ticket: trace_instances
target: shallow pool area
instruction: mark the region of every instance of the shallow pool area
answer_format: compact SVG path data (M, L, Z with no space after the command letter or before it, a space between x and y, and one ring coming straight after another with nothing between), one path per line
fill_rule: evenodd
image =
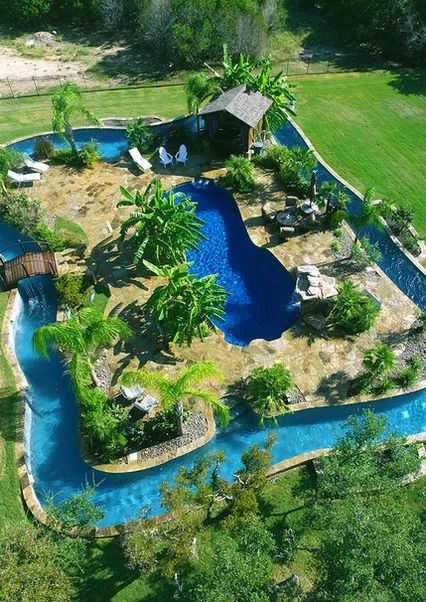
M198 450L156 468L134 473L108 474L91 469L82 460L78 445L78 418L77 405L65 367L56 354L49 362L38 357L32 348L31 339L35 329L56 319L56 299L51 277L43 276L23 281L19 284L18 311L13 330L16 357L29 385L25 437L27 445L27 465L34 478L34 489L43 506L46 494L52 494L60 501L79 491L86 483L97 483L95 502L103 507L106 513L99 526L108 526L136 519L142 506L149 505L152 516L162 512L157 486L164 480L171 480L181 465L190 466L197 457L214 450L224 450L227 459L223 466L223 475L230 477L239 466L241 453L254 443L262 444L266 435L265 428L259 427L257 417L248 409L239 414L237 409L229 426L219 431L208 444ZM220 266L224 267L221 275L223 286L235 294L228 300L227 317L222 327L228 342L244 346L255 332L264 338L275 338L290 325L297 311L292 301L292 284L286 271L270 252L251 244L233 197L217 191L218 187L200 182L179 188L189 192L198 203L199 214L206 222L206 233L217 237L217 245L200 246L199 253L189 255L197 274L213 273ZM286 459L307 451L332 446L342 424L347 417L368 407L389 419L390 428L402 434L412 434L426 431L426 390L366 404L332 406L294 412L281 417L276 430L278 440L273 452L274 461ZM371 238L377 236L383 253L382 268L399 287L422 308L426 308L426 279L384 233L371 231ZM306 145L290 123L277 136L279 141L289 145ZM0 248L12 245L23 237L15 230L0 223ZM105 140L106 150L111 143L110 154L118 150L122 141L117 133L117 139ZM331 179L331 175L321 165L319 179ZM93 130L88 129L79 131L88 141L93 135ZM355 212L359 204L357 197L350 192ZM102 129L108 139L108 132L124 131ZM274 290L274 297L264 291ZM218 202L221 210L214 209Z

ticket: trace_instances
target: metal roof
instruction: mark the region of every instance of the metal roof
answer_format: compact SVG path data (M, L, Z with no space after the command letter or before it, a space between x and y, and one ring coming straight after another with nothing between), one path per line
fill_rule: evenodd
M203 107L199 112L202 115L225 111L251 127L256 127L260 120L266 112L273 102L270 99L265 97L259 92L253 92L248 89L246 84L242 84L223 93Z

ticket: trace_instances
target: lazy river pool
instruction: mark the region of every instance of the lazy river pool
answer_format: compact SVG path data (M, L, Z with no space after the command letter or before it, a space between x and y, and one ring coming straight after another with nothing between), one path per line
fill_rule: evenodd
M55 320L56 302L52 280L46 276L21 281L18 313L14 325L14 341L16 356L29 385L25 432L27 456L27 464L34 477L34 490L43 505L46 493L55 495L58 501L78 492L85 483L97 483L95 501L103 507L106 513L99 526L107 526L124 522L136 518L142 506L150 505L152 516L162 511L158 494L158 486L161 481L171 479L181 465L190 466L197 457L213 450L223 450L228 458L223 467L224 476L230 476L237 469L242 452L252 443L264 443L265 429L259 427L257 419L249 409L239 416L237 409L229 426L221 431L203 448L156 468L136 473L120 474L105 474L90 469L81 458L77 442L77 407L66 371L58 356L54 356L49 363L34 354L31 343L32 334L37 327ZM278 441L273 451L273 460L278 461L314 449L332 446L341 425L348 416L368 407L389 418L390 428L404 434L409 434L426 431L426 390L368 404L330 407L300 411L281 417L277 429ZM382 268L421 308L426 306L426 280L399 250L380 233L381 244L386 245ZM3 247L23 238L19 233L4 225L0 225L0 240ZM288 123L280 134L288 145L293 140L299 145L298 134ZM247 329L233 329L232 319L229 338L233 336L241 343ZM415 278L415 286L409 279ZM90 130L90 138L95 133ZM355 196L353 202L356 211Z

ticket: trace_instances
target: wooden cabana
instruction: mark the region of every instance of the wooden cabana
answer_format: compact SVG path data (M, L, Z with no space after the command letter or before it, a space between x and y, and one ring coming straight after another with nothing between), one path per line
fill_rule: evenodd
M227 131L232 129L237 131L241 139L244 152L248 152L255 140L256 133L263 129L263 122L264 116L272 103L271 99L265 97L259 92L254 92L249 90L245 83L219 95L201 109L199 113L203 118L205 122L205 131L210 140L215 137L219 129Z

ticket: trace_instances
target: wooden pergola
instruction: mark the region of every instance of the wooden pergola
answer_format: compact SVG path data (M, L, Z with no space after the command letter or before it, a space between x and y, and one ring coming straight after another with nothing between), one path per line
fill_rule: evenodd
M245 83L219 95L202 108L199 113L203 118L205 122L205 132L210 139L214 138L219 129L236 128L242 141L244 152L248 152L255 140L256 133L263 129L263 124L264 116L271 105L272 101L264 96L259 92L254 92L249 90Z

